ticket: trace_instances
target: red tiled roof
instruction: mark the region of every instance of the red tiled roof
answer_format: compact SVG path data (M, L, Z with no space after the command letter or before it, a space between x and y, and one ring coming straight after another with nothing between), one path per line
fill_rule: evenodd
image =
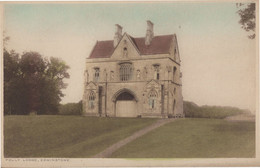
M114 50L113 41L97 41L97 42L90 56L88 57L91 58L109 58L112 54Z
M141 55L158 54L165 54L169 53L169 51L172 38L173 40L173 35L164 35L162 36L155 36L152 40L150 45L148 46L145 45L145 39L144 37L140 38L134 38L130 36L129 36L139 51ZM111 40L109 41L98 41L93 49L92 53L90 54L89 58L109 58L112 54L114 50L113 41Z

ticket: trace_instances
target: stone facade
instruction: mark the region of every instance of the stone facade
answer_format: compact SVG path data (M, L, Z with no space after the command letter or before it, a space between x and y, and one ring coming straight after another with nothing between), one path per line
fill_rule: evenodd
M153 36L153 23L147 20L147 29L146 36L142 38L134 38L126 33L122 34L122 27L116 24L116 30L114 40L108 41L98 41L94 47L90 55L86 60L86 65L83 101L83 109L84 115L89 116L129 117L156 117L160 118L175 117L184 117L183 110L183 103L180 64L180 56L178 48L176 35Z

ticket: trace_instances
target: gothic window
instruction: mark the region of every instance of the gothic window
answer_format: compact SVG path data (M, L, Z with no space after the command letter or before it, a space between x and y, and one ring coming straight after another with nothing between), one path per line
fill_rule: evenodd
M88 98L89 98L89 107L90 109L94 109L95 95L96 94L92 91L91 91Z
M94 82L98 82L100 75L100 69L98 68L94 68L95 72L94 73Z
M174 94L176 94L176 88L174 88Z
M123 56L126 57L127 57L128 53L126 46L125 48L124 46L123 52Z
M174 65L173 72L173 82L175 82L176 71L177 69Z
M157 64L152 65L154 66L154 78L155 80L159 80L160 78L159 69L159 65Z
M132 64L130 63L122 63L124 64L120 64L120 70L119 68L120 74L120 80L122 81L126 81L131 80L132 74Z
M157 96L157 95L156 91L152 90L149 94L149 107L150 109L154 109L155 107Z

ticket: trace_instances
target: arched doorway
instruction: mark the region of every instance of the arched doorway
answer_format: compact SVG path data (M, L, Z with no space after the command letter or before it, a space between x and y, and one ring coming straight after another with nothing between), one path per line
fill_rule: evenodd
M137 115L137 103L135 97L130 93L126 91L122 92L116 97L115 103L116 117L136 117Z

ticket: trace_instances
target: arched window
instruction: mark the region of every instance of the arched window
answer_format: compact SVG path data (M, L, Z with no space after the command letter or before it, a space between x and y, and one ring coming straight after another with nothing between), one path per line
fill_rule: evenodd
M152 90L149 94L149 105L150 109L154 109L155 107L157 96L157 95L156 91Z
M90 109L94 109L95 95L95 94L92 90L89 95L89 107Z
M120 64L120 70L119 68L120 74L120 80L122 81L126 81L131 80L132 76L132 64L130 63L124 63Z
M99 76L100 70L99 68L94 68L95 72L94 73L94 82L98 82L99 78L100 74Z
M125 48L124 46L123 52L123 56L126 57L127 57L128 53L126 46Z

